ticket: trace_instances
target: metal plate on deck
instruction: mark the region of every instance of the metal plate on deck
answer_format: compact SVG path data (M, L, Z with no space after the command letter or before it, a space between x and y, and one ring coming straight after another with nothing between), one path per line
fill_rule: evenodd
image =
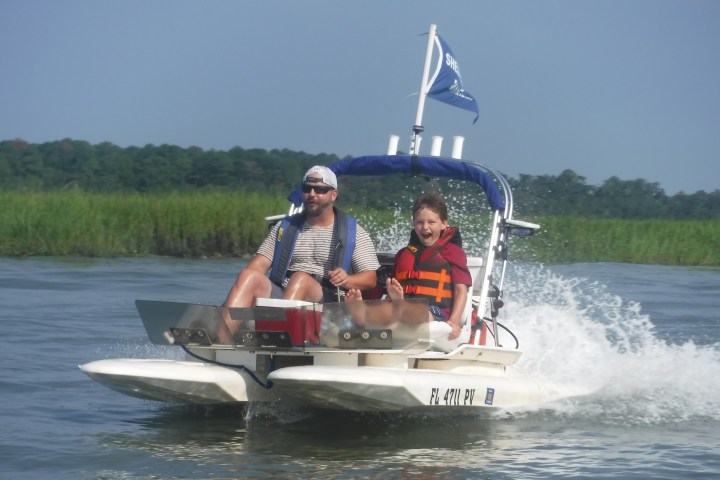
M339 348L344 349L392 349L392 329L376 329L372 330L360 329L345 329L339 331Z
M292 341L289 332L269 331L242 331L241 334L244 346L266 348L289 348L293 347Z
M206 346L211 345L211 341L205 329L197 329L170 327L169 333L172 337L172 344Z

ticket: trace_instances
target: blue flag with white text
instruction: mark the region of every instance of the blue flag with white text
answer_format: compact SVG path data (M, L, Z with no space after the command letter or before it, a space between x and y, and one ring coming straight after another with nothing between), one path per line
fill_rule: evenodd
M475 123L479 117L479 110L476 100L463 88L459 65L454 55L449 47L439 35L436 35L436 43L439 49L439 61L434 75L429 84L428 96L445 103L477 113L473 123Z

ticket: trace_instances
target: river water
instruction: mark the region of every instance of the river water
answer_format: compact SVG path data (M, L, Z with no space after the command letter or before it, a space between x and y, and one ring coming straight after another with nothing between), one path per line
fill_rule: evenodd
M237 260L183 260L159 258L97 260L44 258L40 259L0 259L0 305L3 330L0 387L0 479L56 479L405 478L437 479L595 478L718 478L720 474L720 269L608 264L580 264L556 266L518 265L509 268L502 319L518 336L525 354L513 374L588 386L596 393L535 408L518 409L483 417L312 415L302 411L267 412L263 415L224 409L207 410L167 406L123 396L91 381L76 366L97 359L123 357L181 357L174 349L150 345L133 305L136 298L220 304L243 261Z

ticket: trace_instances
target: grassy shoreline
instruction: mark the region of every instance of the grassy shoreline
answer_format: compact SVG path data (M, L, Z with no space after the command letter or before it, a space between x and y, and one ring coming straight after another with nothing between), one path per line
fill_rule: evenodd
M645 220L610 219L571 217L547 217L538 219L542 228L533 247L534 252L541 261L548 263L573 263L606 262L690 266L720 266L720 221L650 219Z
M204 192L156 194L102 194L77 191L50 192L0 192L0 256L17 257L45 255L107 257L154 255L193 257L222 255L237 256L246 254L257 246L266 233L263 217L287 210L287 203L284 199L250 194L230 192Z
M281 196L264 196L253 193L221 191L151 194L103 194L72 190L48 192L0 191L0 257L59 256L114 257L157 255L183 257L244 256L252 253L264 237L266 229L263 217L287 211L287 201ZM515 259L548 263L609 262L695 266L720 266L720 221L634 220L571 217L546 217L532 220L542 225L541 231L533 237L513 242L511 252Z

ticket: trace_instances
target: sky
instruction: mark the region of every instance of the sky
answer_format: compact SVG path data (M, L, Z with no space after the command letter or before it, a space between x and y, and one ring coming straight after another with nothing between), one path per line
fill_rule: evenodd
M429 154L432 135L444 137L443 154L450 156L453 135L466 137L463 158L494 167L507 175L557 175L569 168L591 185L600 185L609 177L658 183L668 195L720 190L720 0L360 0L201 0L0 0L0 140L21 139L36 144L68 138L96 144L107 141L122 147L167 144L217 150L263 148L354 156L386 153L389 134L400 135L400 150L408 151L417 107L429 27L432 23L456 55L465 88L478 102L480 117L473 125L474 114L429 98L424 106L422 154Z

